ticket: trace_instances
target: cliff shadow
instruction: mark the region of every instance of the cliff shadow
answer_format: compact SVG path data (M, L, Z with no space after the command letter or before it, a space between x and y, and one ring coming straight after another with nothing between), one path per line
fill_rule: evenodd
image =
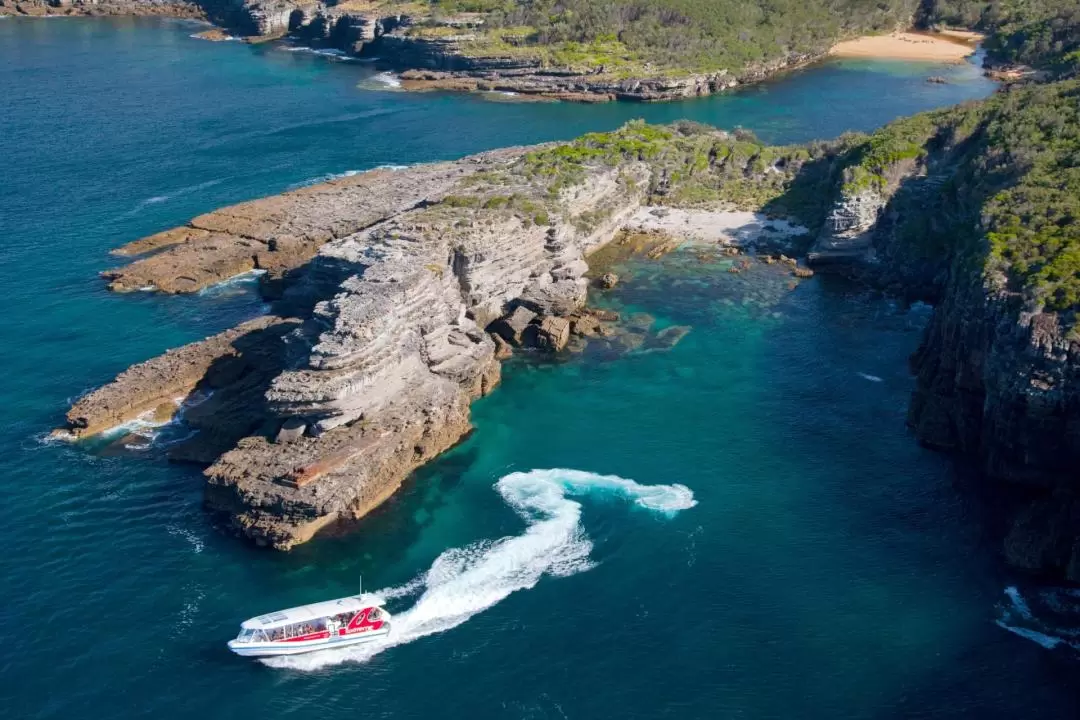
M177 421L190 431L190 437L169 447L167 453L168 460L208 465L246 436L261 432L269 434L276 431L278 423L269 411L266 395L272 381L285 367L286 354L283 336L298 325L296 321L283 320L240 336L231 343L233 353L219 357L213 361L178 415Z

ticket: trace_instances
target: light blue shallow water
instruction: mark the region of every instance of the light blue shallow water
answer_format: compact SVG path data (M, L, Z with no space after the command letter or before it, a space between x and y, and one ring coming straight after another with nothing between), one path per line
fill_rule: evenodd
M674 350L609 357L593 352L550 363L514 360L499 391L475 406L476 433L422 473L353 536L316 542L287 555L262 552L216 532L202 512L199 471L131 457L100 457L40 440L60 420L69 398L165 348L215 332L262 308L241 285L186 299L107 295L95 274L111 264L107 249L223 204L270 193L331 173L459 156L473 151L609 129L633 117L745 126L778 143L872 128L899 115L986 94L991 88L973 68L871 63L829 63L735 95L677 104L584 106L492 103L470 97L377 92L365 68L274 49L193 41L191 25L168 21L0 20L0 282L7 303L0 334L1 479L0 697L7 717L225 717L742 718L1075 717L1074 667L995 626L1005 585L977 509L953 488L950 462L915 446L902 425L910 379L904 365L927 316L818 278L789 291L785 277L732 275L691 255L622 268L628 280L604 302L693 329ZM368 658L358 653L310 658L273 668L231 657L222 646L241 619L267 610L356 592L361 573L368 588L406 585L436 563L424 597L403 595L393 605L414 640ZM499 477L538 467L618 475L646 486L683 484L698 503L687 509L679 496L569 473L529 475L496 492ZM928 85L926 75L949 73L952 85ZM547 508L519 516L507 501Z

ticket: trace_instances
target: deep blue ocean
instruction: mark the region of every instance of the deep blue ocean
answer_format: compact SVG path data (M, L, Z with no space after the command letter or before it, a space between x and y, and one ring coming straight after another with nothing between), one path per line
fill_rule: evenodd
M500 146L567 138L641 117L661 123L685 117L727 128L745 126L771 142L795 142L873 128L903 114L985 96L994 89L974 67L834 61L723 97L659 105L499 103L468 95L396 93L363 65L280 48L193 40L200 26L171 20L0 19L0 399L0 707L5 718L691 718L1075 718L1079 710L1076 668L1032 618L1025 638L997 624L1015 626L1030 590L1001 569L984 504L959 488L951 460L918 447L903 425L911 379L906 368L930 309L906 308L827 277L798 284L766 268L731 276L719 260L679 252L660 263L629 262L619 288L596 301L616 307L643 326L688 325L690 333L672 351L572 355L553 362L519 357L506 366L502 388L474 406L475 434L415 476L401 493L346 537L319 540L287 554L262 551L217 531L202 510L200 470L163 463L153 450L114 455L44 441L73 398L140 360L265 311L249 285L231 285L186 298L108 295L96 274L114 263L107 250L222 205L275 192L336 173L449 158ZM420 630L380 653L323 654L267 665L231 656L224 645L243 619L266 611L354 593L390 587L391 610ZM515 512L526 495L545 512ZM928 75L947 75L947 85L926 83Z

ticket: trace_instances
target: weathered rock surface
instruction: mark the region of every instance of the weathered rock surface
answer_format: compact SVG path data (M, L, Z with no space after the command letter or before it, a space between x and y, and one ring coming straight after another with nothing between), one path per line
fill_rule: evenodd
M480 161L423 165L404 171L377 170L304 188L268 198L242 203L194 218L186 226L159 233L121 247L114 252L122 256L141 256L131 264L102 273L111 291L124 292L150 289L170 293L192 293L238 274L260 269L277 276L308 262L325 242L347 236L397 213L440 199L458 181L475 171Z
M114 381L90 393L78 400L68 413L66 425L60 430L76 437L84 437L100 433L147 412L153 412L164 405L176 406L174 401L188 396L201 382L209 390L219 389L233 383L241 377L259 349L251 345L254 337L279 335L291 326L289 322L273 317L262 317L201 341L171 350L150 360L133 366L119 375ZM158 413L155 420L167 420Z
M159 16L199 19L205 17L205 12L198 2L183 0L0 0L0 15L31 16Z

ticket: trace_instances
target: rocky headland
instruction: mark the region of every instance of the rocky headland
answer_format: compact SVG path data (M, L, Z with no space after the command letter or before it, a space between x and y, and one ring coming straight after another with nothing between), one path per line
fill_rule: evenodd
M121 249L135 261L105 275L112 289L189 292L251 268L265 270L263 288L281 319L263 319L136 367L73 407L63 432L81 437L153 409L175 395L195 396L182 420L207 429L174 449L176 458L207 462L207 503L227 513L234 528L261 543L287 549L335 522L360 517L392 493L412 470L455 443L468 431L468 404L498 384L500 360L524 346L557 353L577 338L611 335L611 318L586 307L589 282L608 288L620 279L603 271L604 257L633 247L658 257L689 236L713 248L751 245L764 263L788 263L795 282L814 273L793 258L804 256L812 269L848 273L904 298L932 302L935 312L911 364L917 377L908 421L920 443L967 456L989 489L1012 497L1003 554L1014 567L1080 581L1080 408L1076 314L1080 293L1071 222L1077 166L1066 148L1075 146L1077 81L1010 89L987 101L901 120L874 134L799 147L767 147L745 133L728 134L689 122L661 128L634 123L614 133L588 135L572 143L492 152L454 162L365 174L217 211ZM1059 117L1057 125L1033 119Z
M499 384L500 362L521 347L558 353L575 338L612 336L613 314L586 308L588 284L615 280L589 277L589 256L610 243L624 226L638 227L643 204L673 196L672 175L696 163L699 180L728 173L778 184L799 166L795 158L775 157L784 170L751 167L757 145L731 135L690 125L679 131L634 124L617 133L588 136L572 144L510 149L395 171L379 170L220 210L119 249L132 263L104 274L111 289L187 293L253 269L267 270L261 286L277 312L135 366L76 403L59 433L78 440L152 412L158 420L171 414L198 433L168 448L172 459L207 463L207 505L227 514L231 526L259 543L283 549L305 541L327 525L361 517L391 495L412 470L452 446L469 430L469 404ZM737 215L730 235L706 239L712 246L753 242L763 230L753 215L739 236L743 215ZM651 229L647 249L658 256L679 244ZM670 329L650 342L657 347L673 346L686 331Z

